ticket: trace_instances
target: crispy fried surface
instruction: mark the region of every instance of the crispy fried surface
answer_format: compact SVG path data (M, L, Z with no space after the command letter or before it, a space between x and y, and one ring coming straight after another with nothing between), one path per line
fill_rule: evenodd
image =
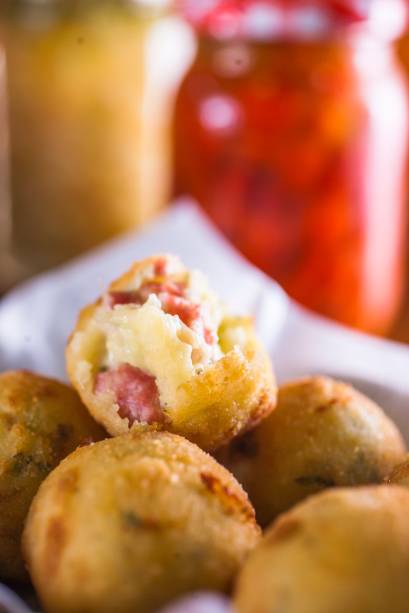
M44 478L59 462L79 445L103 438L105 433L91 418L74 390L61 383L23 371L17 371L0 374L0 578L11 580L24 580L26 575L20 552L20 540L24 521L33 497Z
M394 468L388 479L388 483L409 487L409 456L406 456L405 460Z
M269 357L257 339L251 319L225 316L219 329L220 345L224 353L223 357L207 366L203 371L194 375L178 388L171 405L166 407L164 424L148 424L134 422L132 429L141 431L163 429L182 435L207 450L213 450L228 442L235 436L253 426L272 411L276 402L276 385ZM102 304L101 298L95 304L87 306L80 314L76 327L68 343L66 355L68 373L71 381L91 413L113 436L129 432L128 419L118 416L118 408L112 399L94 392L95 382L105 351L105 337L96 324L96 315ZM136 264L119 279L111 284L109 291L129 289L133 279L139 278L145 268L154 264L156 258L150 258ZM239 335L241 340L240 350L234 349Z
M380 483L404 457L405 447L401 436L396 427L378 406L348 385L323 377L314 377L284 385L279 389L277 409L253 431L236 440L219 454L219 459L232 471L249 494L261 524L266 525L276 516L307 496L328 487Z
M241 573L236 587L235 610L239 613L383 613L387 611L407 613L409 598L409 490L395 486L371 486L327 491L310 498L279 518L267 532L263 540L250 556Z
M226 590L246 555L259 540L259 529L255 522L253 510L245 493L232 476L212 458L183 438L165 432L144 434L132 432L76 451L64 461L43 483L31 508L24 536L24 550L32 578L46 611L60 613L93 611L151 612L182 594L201 589Z

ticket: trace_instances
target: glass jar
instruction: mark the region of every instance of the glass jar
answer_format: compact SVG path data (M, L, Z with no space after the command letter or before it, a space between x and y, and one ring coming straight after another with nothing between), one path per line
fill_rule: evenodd
M0 254L4 249L8 241L9 223L10 210L9 209L8 184L8 131L6 105L6 85L5 62L5 58L3 49L0 44Z
M0 40L0 294L9 288L10 280L15 272L9 256L10 236L10 209L9 186L8 159L8 128L6 102L6 86L5 57L3 48Z
M170 120L167 95L148 72L148 55L151 36L165 2L117 0L8 0L2 7L2 32L7 60L10 137L12 213L11 217L13 253L27 276L61 262L117 234L135 227L152 217L166 202L169 190Z
M391 42L403 27L406 16L400 0L377 0L361 5L362 14L347 0L335 2L246 2L213 3L212 12L195 13L190 3L188 13L199 30L198 54L178 94L174 124L175 162L175 193L191 193L231 241L255 264L278 281L294 299L322 314L370 332L383 333L389 328L400 304L403 280L404 208L407 178L405 171L408 136L408 104L406 87Z

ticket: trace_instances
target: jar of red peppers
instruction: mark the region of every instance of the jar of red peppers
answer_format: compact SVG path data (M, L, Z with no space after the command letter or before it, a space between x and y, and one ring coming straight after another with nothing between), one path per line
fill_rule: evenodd
M408 115L407 89L395 56L393 41L405 27L405 3L398 0L301 0L273 1L249 0L197 2L193 0L184 3L185 14L198 31L198 55L183 83L178 96L174 122L175 164L175 192L192 194L232 242L255 264L278 281L295 300L325 315L370 332L383 333L390 327L399 306L403 281L403 251Z

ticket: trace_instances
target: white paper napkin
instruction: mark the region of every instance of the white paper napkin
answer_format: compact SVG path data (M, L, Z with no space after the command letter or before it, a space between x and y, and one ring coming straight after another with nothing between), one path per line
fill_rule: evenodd
M291 301L277 284L253 267L232 248L207 220L193 203L185 201L173 206L170 211L140 233L131 234L106 245L71 263L26 283L9 294L0 304L0 370L12 368L28 368L47 375L65 378L64 347L80 308L97 297L110 281L127 269L133 260L159 252L172 252L181 256L188 266L200 268L208 275L212 286L234 310L245 313L250 312L255 316L259 333L273 358L276 371L280 380L313 373L325 373L352 381L380 402L397 422L409 441L409 347L364 335L311 314Z

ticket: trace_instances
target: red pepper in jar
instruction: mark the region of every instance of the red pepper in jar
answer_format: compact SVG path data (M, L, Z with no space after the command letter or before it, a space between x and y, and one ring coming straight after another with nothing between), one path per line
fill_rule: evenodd
M212 2L212 8L199 14L188 1L187 14L199 30L198 54L180 89L174 118L175 168L175 192L192 194L231 241L252 261L279 282L293 298L320 313L368 331L382 333L388 329L400 303L403 275L402 240L404 229L405 168L408 133L407 91L390 42L404 26L405 14L401 0L374 0L366 3L343 0L327 2L271 1ZM382 11L394 19L379 20Z

